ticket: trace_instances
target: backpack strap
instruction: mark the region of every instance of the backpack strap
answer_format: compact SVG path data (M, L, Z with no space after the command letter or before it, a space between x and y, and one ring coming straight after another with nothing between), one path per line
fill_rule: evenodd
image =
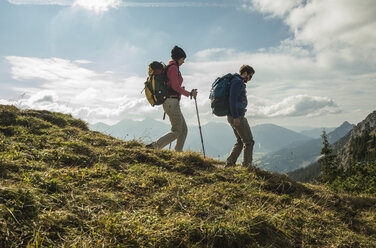
M167 97L171 96L172 95L179 95L179 93L173 90L171 86L168 85L169 80L167 75L168 73L168 69L172 66L176 66L178 69L178 75L181 75L179 67L177 64L170 64L168 65L167 65L164 74L165 72L165 78L166 82L165 80L167 91Z
M174 64L170 64L166 66L165 71L165 75L167 79L167 73L169 68L174 65L177 66L178 70L178 75L181 75L180 69L179 66L178 66Z

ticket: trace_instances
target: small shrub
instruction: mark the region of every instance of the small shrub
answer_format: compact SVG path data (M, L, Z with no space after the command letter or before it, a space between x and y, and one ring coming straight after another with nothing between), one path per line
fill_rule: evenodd
M43 129L47 129L52 127L52 125L46 121L43 120L38 118L32 117L21 117L17 118L17 125L19 125L25 127L28 132L32 134L40 135L44 133L43 130Z
M75 154L69 153L66 153L62 154L59 160L63 166L72 166L79 167L83 168L91 166L96 162L95 158L87 157L89 156Z
M68 123L64 117L64 115L60 113L54 113L47 111L42 111L28 110L30 111L26 111L25 114L27 116L31 116L42 119L48 122L61 128L62 128L66 127Z
M92 151L91 147L90 147L84 143L80 142L68 142L64 144L67 147L74 153L81 155L91 156L95 156L94 155Z
M211 164L204 159L199 153L193 152L184 152L186 153L181 153L179 157L177 159L185 164L193 166L197 169L198 168L206 169L211 167Z
M62 187L60 183L57 179L52 179L50 180L46 180L41 183L41 188L46 189L47 193L51 194L54 193L62 192L63 191Z
M2 127L0 125L0 131L4 136L9 137L14 136L16 133L16 128L12 126Z
M10 107L11 108L4 108L4 106L2 105L0 105L1 106L0 111L0 126L8 126L13 125L16 121L17 114L18 110L15 110Z
M143 146L143 144L136 140L130 140L132 141L128 141L124 143L124 147L127 148L139 148Z
M327 184L334 190L339 190L348 192L359 193L376 194L376 161L372 163L358 163L350 167L346 170L342 169L338 169L338 172L336 177L333 181Z
M4 188L6 189L0 189L0 204L4 204L9 210L6 218L10 219L14 219L14 221L19 222L27 222L31 219L37 218L38 212L38 207L36 202L31 192L27 190L19 189L18 191L14 191L10 189Z

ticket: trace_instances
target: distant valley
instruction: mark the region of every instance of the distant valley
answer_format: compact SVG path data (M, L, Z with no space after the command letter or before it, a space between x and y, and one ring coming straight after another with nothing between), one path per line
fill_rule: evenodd
M272 124L263 124L251 127L252 132L256 143L254 147L254 151L256 163L263 165L265 163L262 159L268 160L267 154L275 154L279 151L293 147L300 147L311 142L316 145L305 145L304 147L309 150L304 153L311 153L309 149L313 149L319 153L320 149L320 141L311 137L319 136L319 129L307 130L302 133L296 132L280 126ZM103 123L99 123L88 126L93 130L108 134L123 140L130 140L135 139L145 143L149 143L157 139L169 131L170 128L168 120L162 122L147 118L141 121L135 121L126 119L114 125L107 125ZM226 123L219 123L211 122L202 126L202 130L206 155L223 160L226 158L235 142L235 138L231 127ZM198 126L188 126L188 134L184 149L189 150L202 152L202 148ZM173 142L172 149L175 146ZM273 169L268 167L264 169Z
M313 139L301 144L297 144L292 146L287 146L282 149L275 152L271 152L264 156L260 160L262 161L261 168L271 171L276 172L283 173L287 173L295 170L301 168L303 168L317 161L320 155L322 145L322 141L321 137L316 139ZM346 135L355 126L345 121L341 126L337 128L333 131L328 134L328 139L330 143L334 143Z

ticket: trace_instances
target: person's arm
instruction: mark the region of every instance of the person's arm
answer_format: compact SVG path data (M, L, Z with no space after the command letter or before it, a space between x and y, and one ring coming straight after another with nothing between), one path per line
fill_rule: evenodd
M237 106L237 100L239 96L241 91L242 84L243 83L239 80L236 79L231 82L230 89L229 101L230 109L230 113L231 115L234 119L239 118L239 114Z
M190 95L190 92L181 87L181 86L178 82L178 70L177 66L170 66L167 72L167 76L169 80L171 88L178 93L187 97L191 96Z

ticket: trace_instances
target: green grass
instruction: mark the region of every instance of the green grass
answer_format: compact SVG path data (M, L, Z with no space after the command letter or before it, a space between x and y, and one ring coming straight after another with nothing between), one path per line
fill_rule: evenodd
M137 141L124 142L97 132L89 131L85 123L70 116L46 111L20 110L14 107L0 106L0 247L376 247L376 197L372 195L354 195L334 192L324 186L295 183L286 176L270 173L257 169L249 170L239 167L224 169L220 161L205 159L197 153L188 152L180 153L164 150L149 150Z

